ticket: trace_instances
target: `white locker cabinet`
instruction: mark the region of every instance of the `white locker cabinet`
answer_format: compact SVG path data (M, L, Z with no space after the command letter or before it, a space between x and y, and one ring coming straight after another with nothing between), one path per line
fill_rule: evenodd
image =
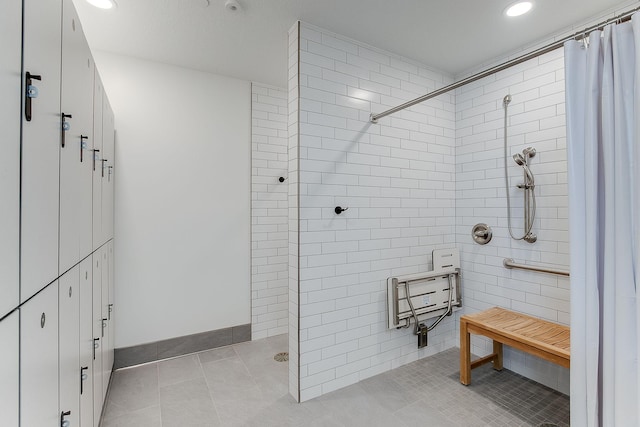
M103 99L104 93L102 83L96 68L94 78L93 128L93 158L92 162L93 176L92 196L93 200L93 250L98 249L102 244L102 163L103 158L102 154L103 142Z
M110 240L107 245L108 251L108 267L109 271L108 280L108 299L109 303L108 307L109 329L109 333L107 365L111 371L113 369L114 361L114 354L115 338L114 334L115 330L114 294L114 275L115 271L114 262L114 241Z
M59 414L66 414L63 419L70 422L70 426L79 426L80 372L80 359L79 355L80 349L80 298L79 287L80 283L79 266L77 265L58 279L59 292L58 306L59 314L59 338L58 342L59 354Z
M58 282L55 281L23 305L20 310L20 358L21 362L20 371L20 409L21 427L43 427L60 425L60 416L58 409Z
M21 70L22 0L3 0L0 16L0 26L2 33L0 40L0 85L0 127L2 134L0 141L0 201L0 250L0 319L19 305L19 202L20 132L20 121L19 117L22 94L21 89Z
M90 50L84 36L80 22L71 0L63 0L62 35L62 67L61 112L70 117L65 117L65 123L68 129L61 131L60 166L60 197L59 272L66 271L91 252L91 177L86 166L91 164L90 151L83 149L83 145L89 145L92 134L93 119L92 115L93 99L93 68Z
M59 153L61 141L62 118L60 114L61 24L62 1L58 0L39 1L24 0L23 56L23 84L31 83L32 90L26 90L22 100L22 127L21 248L21 302L25 301L49 283L53 282L58 276L59 173ZM27 98L26 91L35 96Z
M115 139L115 127L113 111L106 95L105 94L103 104L103 157L105 161L103 162L102 197L102 241L105 242L113 237L113 224L114 206L113 202L114 196L114 177L115 169L114 165L115 153L114 149Z
M103 367L102 346L103 344L101 336L103 327L102 314L102 260L101 251L99 250L93 253L93 293L93 301L92 328L94 347L92 352L93 360L93 391L94 413L94 426L98 426L101 414L103 402Z
M103 245L99 251L102 262L102 267L101 271L102 275L101 285L102 295L102 333L101 337L102 345L102 373L103 377L102 386L102 391L103 399L105 398L109 382L112 367L109 363L110 343L111 332L110 334L109 308L109 274L108 245Z
M2 425L13 427L18 427L19 411L19 313L17 311L0 321L0 412L2 419Z
M90 426L94 425L93 410L93 326L92 318L93 298L92 280L93 274L92 263L93 257L89 256L79 264L80 280L79 290L80 308L79 340L80 344L79 354L81 374L80 389L80 426Z

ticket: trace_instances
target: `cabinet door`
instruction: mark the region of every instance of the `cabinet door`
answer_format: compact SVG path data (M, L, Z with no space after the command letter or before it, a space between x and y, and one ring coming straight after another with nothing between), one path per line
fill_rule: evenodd
M83 145L90 143L89 139L92 135L93 119L92 115L93 99L93 68L91 54L74 7L71 0L63 0L62 40L62 72L61 105L62 114L70 115L65 120L68 129L62 132L64 144L60 149L60 232L59 251L60 272L64 272L79 262L81 258L91 253L90 231L91 223L91 176L83 173L88 171L87 165L91 165L90 153L83 149ZM83 245L80 247L81 237Z
M79 402L80 396L79 383L80 379L79 336L80 310L80 296L79 287L80 283L79 266L75 266L58 279L59 293L58 303L59 315L59 397L59 413L70 413L63 418L70 422L71 426L79 426Z
M20 401L21 427L35 427L56 426L60 425L60 418L58 410L58 283L56 280L20 308L20 357L21 363L20 370L21 384Z
M46 285L54 281L58 276L59 171L59 153L61 142L60 92L61 47L61 19L62 5L61 0L38 1L34 0L24 0L23 57L24 73L40 76L41 80L32 79L32 84L37 90L37 97L31 98L22 97L22 125L21 250L21 302L25 301ZM26 115L30 103L31 107L31 121Z
M103 128L103 97L104 93L102 83L96 68L94 72L94 92L93 115L93 145L94 155L92 164L93 172L93 185L92 189L93 211L93 250L98 248L103 244L102 237L102 169Z
M18 426L19 408L19 314L17 311L0 321L0 414L2 414L2 424L8 426Z
M0 197L0 257L0 296L0 318L19 305L19 283L18 279L19 263L19 196L20 136L21 66L22 4L21 0L3 0L0 22L2 33L0 40L0 88L0 127L2 134L0 141Z
M94 425L93 410L93 325L92 317L93 299L92 279L93 275L92 263L93 257L89 256L81 262L79 266L80 276L80 285L79 289L80 305L80 325L79 329L80 349L81 382L80 389L80 425L84 427Z
M95 427L99 425L103 402L103 396L102 383L103 371L102 348L103 342L101 337L102 333L102 292L101 288L102 276L102 261L100 249L93 254L93 300L92 329L94 344L93 355L93 381L94 423Z
M114 275L115 271L114 264L114 242L112 239L108 244L108 267L109 271L108 280L108 286L109 310L108 314L109 320L109 336L108 355L107 359L109 368L112 371L114 362L114 351L115 343L114 334L115 330L114 293Z
M113 237L113 228L114 206L113 202L114 194L115 153L114 149L115 139L115 131L114 114L105 93L103 107L103 151L105 162L103 162L104 170L104 176L102 182L102 239L106 242Z
M109 274L108 245L104 245L100 250L102 262L102 279L101 283L102 289L102 320L103 324L102 331L102 360L103 376L102 387L103 399L105 398L109 382L112 367L109 363L109 356L111 344L110 340L111 332L110 334L109 309Z

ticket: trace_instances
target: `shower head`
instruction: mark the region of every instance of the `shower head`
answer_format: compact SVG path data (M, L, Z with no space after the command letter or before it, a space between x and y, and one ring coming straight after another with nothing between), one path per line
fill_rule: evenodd
M527 164L527 162L525 158L522 154L518 153L517 153L513 155L513 157L514 161L520 166L522 166L526 175L527 179L525 182L526 185L530 185L533 186L534 184L534 178L532 173L530 169Z
M523 150L523 154L525 158L526 159L535 157L536 153L536 149L532 147L528 147Z
M508 105L511 101L512 100L512 96L509 94L508 94L504 97L503 101L503 105L505 106Z
M519 166L523 166L527 164L526 163L525 159L522 154L518 153L517 153L513 155L514 162L515 161Z

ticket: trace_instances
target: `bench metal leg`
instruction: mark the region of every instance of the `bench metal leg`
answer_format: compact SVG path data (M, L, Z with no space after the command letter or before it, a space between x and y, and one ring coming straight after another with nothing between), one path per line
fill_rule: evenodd
M460 320L460 382L465 385L469 385L471 382L471 358L470 335L467 326L467 322L463 320Z

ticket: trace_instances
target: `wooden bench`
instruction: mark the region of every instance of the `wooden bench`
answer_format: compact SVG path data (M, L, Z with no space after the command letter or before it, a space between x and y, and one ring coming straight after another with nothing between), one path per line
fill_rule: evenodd
M565 326L501 308L495 307L481 312L465 315L460 318L460 382L468 386L471 382L471 369L493 361L493 368L500 371L503 367L503 344L542 358L568 368L570 364L570 328ZM470 333L486 336L493 340L493 354L471 362Z

